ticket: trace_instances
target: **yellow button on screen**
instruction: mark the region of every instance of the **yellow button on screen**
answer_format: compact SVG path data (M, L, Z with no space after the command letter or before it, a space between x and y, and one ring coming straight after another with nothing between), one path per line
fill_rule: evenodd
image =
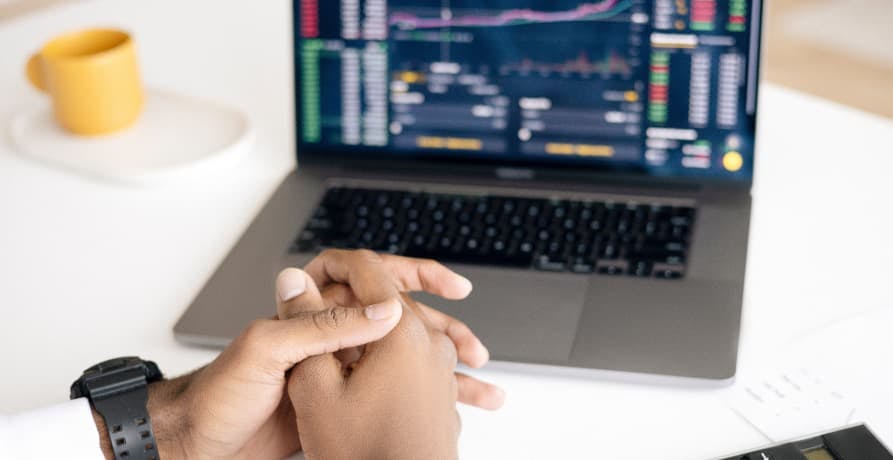
M740 170L743 166L743 158L740 153L732 151L725 154L723 158L723 165L725 169L731 172L736 172Z

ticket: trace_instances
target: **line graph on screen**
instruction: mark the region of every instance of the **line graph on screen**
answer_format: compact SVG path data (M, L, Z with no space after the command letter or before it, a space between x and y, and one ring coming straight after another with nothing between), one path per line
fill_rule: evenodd
M389 18L389 25L405 30L420 29L434 29L454 27L482 28L489 27L504 27L531 24L544 24L568 22L595 21L608 19L619 15L632 7L633 2L629 0L603 0L599 2L583 3L572 9L556 11L541 11L530 9L514 9L502 11L486 12L477 11L466 13L456 10L445 8L438 10L432 15L419 14L408 12L395 11Z
M512 73L524 75L534 73L543 75L554 74L568 74L591 75L597 74L608 75L629 75L632 71L632 66L624 56L611 49L603 58L592 59L586 51L579 52L576 57L555 62L545 61L539 61L535 59L525 58L518 62L506 63L500 67L500 72L504 74Z

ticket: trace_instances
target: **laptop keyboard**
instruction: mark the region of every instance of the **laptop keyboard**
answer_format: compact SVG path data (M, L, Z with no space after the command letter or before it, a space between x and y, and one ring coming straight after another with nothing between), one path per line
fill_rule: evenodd
M343 187L335 187L328 190L315 212L292 246L291 252L313 252L330 247L352 249L363 248L413 257L429 258L444 262L497 266L560 272L677 279L683 278L696 212L695 208L631 203L447 194Z

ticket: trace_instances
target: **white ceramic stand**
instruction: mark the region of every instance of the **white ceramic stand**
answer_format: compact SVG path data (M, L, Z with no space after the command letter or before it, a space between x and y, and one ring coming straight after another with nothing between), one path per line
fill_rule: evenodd
M167 180L198 168L225 161L250 148L253 138L249 120L237 110L163 91L147 90L145 107L138 122L123 131L103 136L91 137L76 136L65 131L55 122L49 106L27 109L14 116L10 128L11 140L16 150L23 155L49 165L97 178L119 182L144 184Z

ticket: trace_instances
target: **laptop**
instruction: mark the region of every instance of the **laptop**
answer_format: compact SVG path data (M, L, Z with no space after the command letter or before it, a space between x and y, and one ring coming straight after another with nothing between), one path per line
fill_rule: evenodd
M294 0L294 59L297 168L284 181L174 327L179 341L223 347L252 319L273 314L273 277L283 267L304 265L325 248L360 248L441 261L474 281L475 290L467 301L449 302L423 295L420 300L464 321L483 339L495 360L723 380L735 375L751 203L762 13L760 0L564 0L560 1L384 0Z

